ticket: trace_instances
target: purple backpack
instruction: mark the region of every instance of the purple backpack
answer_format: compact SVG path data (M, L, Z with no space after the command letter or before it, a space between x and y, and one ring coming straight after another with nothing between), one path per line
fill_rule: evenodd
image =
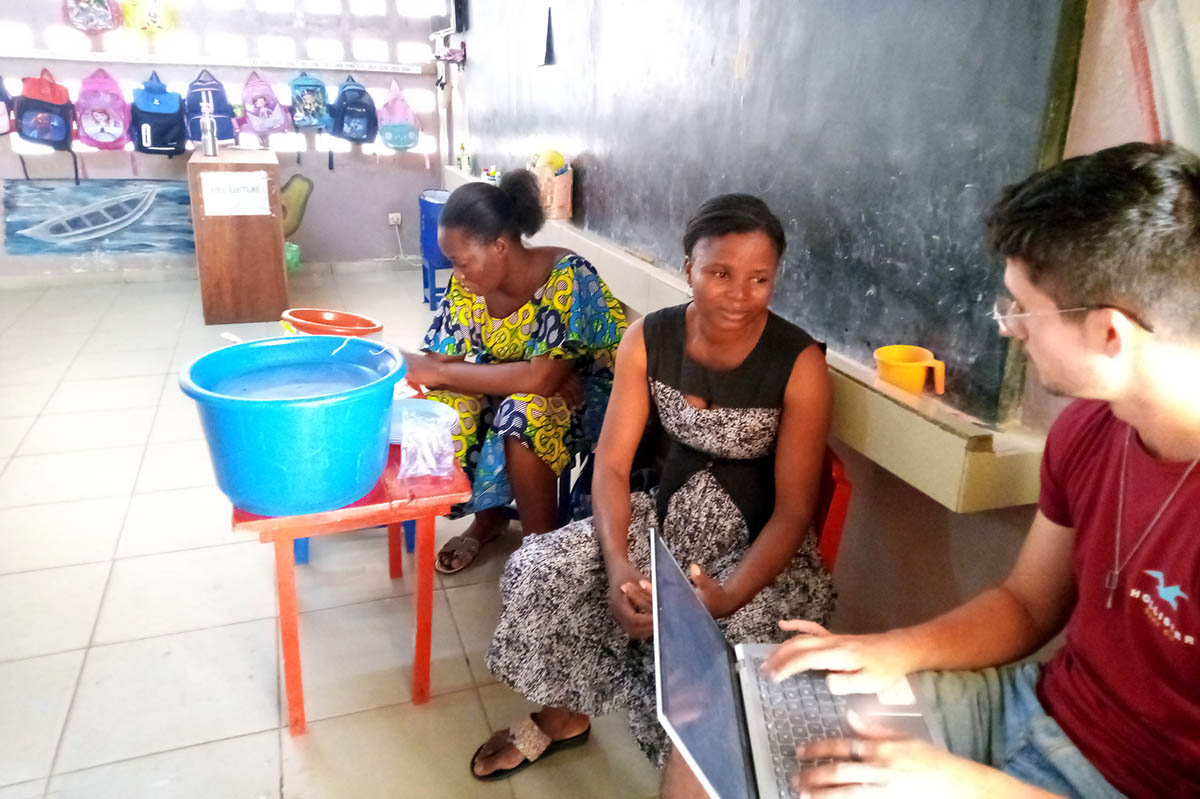
M103 150L121 150L130 140L129 132L130 112L129 106L117 81L103 69L97 69L83 80L75 106L79 140L93 147Z
M239 120L239 129L243 132L251 133L263 138L273 133L280 133L292 130L291 114L279 101L270 84L255 71L251 73L244 83L242 95L242 115Z
M392 80L387 99L380 108L378 114L379 134L386 146L392 149L402 151L409 150L418 145L421 127L414 111L404 98L395 80Z

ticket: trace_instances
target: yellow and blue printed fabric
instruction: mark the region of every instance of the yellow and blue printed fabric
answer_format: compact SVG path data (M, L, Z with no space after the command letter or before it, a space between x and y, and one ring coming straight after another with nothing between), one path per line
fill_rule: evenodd
M622 308L587 259L569 253L555 264L548 278L531 299L507 317L495 319L490 316L484 298L470 293L452 277L438 312L424 339L425 350L451 356L461 356L468 363L486 364L519 362L542 356L573 361L586 402L572 413L561 397L516 393L503 397L488 397L443 390L431 391L429 397L448 404L458 412L460 421L454 433L455 453L473 483L473 500L458 509L460 514L508 504L513 497L505 469L504 439L511 436L538 455L557 475L570 464L574 456L591 452L597 441L611 390L616 349L628 324Z

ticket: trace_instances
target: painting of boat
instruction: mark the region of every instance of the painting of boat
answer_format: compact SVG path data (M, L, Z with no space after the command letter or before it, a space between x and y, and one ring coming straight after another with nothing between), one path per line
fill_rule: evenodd
M3 180L3 250L10 255L84 255L130 253L158 254L195 252L188 183L180 180L103 179L86 180L76 187L71 179L55 180Z
M73 243L102 237L117 232L134 223L144 215L157 195L158 189L153 187L119 195L94 202L88 205L72 209L32 227L17 231L18 234L51 243Z

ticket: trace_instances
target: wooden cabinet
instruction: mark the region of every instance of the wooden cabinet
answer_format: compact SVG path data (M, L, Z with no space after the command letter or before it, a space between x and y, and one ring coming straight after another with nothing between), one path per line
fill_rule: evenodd
M203 313L206 325L278 320L288 305L278 178L278 160L270 150L244 150L227 147L211 158L198 151L189 160L188 173Z

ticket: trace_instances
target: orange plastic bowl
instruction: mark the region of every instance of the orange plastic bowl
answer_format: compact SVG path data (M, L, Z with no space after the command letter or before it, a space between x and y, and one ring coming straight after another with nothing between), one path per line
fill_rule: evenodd
M361 337L379 333L383 328L382 323L368 317L346 312L315 308L292 308L283 312L282 320L289 323L300 332L316 335L332 335Z

